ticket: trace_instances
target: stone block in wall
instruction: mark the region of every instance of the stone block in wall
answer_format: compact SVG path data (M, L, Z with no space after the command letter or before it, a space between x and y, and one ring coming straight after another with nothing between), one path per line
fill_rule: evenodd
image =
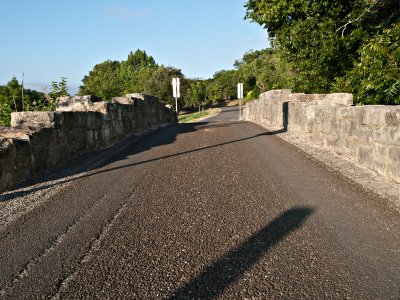
M72 144L70 141L66 142L63 142L59 140L54 140L54 142L47 149L48 156L47 158L44 166L48 166L48 167L56 165L65 159L71 157L71 148Z
M358 146L359 144L357 139L353 137L349 137L343 136L344 137L339 137L337 141L336 149L330 149L337 153L341 155L343 155L349 158L354 159L356 156L357 151L358 153Z
M330 128L332 115L324 109L329 108L329 106L325 106L321 107L320 106L316 106L315 112L315 116L316 128L319 133L326 134L330 134L331 132Z
M70 111L63 111L61 112L57 112L59 113L59 117L61 128L66 129L70 129L74 127L75 125L75 113Z
M372 148L372 152L367 162L366 160L363 165L368 167L373 170L385 176L390 177L388 173L388 168L390 164L396 164L389 156L389 148L385 144L374 142L376 143L374 143L370 145L364 145L361 147L366 148Z
M365 145L361 145L361 143L358 148L358 150L357 161L363 165L368 167L371 168L373 167L373 160L374 162L373 155L374 151L373 147Z
M88 121L88 117L89 113L94 113L92 112L76 112L72 115L74 116L74 120L75 124L74 123L74 128L84 128L86 131Z
M81 111L85 112L88 111L92 111L106 113L107 109L107 102L102 101L101 97L94 96L90 95L84 96L74 96L60 97L56 99L56 111Z
M304 116L301 121L301 124L299 125L303 125L302 127L305 132L311 134L315 132L316 120L316 112L317 106L313 105L308 105L302 110L304 110L303 114ZM289 112L290 115L293 112Z
M339 137L337 135L331 134L330 135L326 135L325 140L325 147L331 150L337 148Z
M374 129L375 135L374 139L378 142L381 143L388 145L399 145L400 143L400 128L398 127L382 127L375 130Z
M3 137L0 137L0 153L1 157L10 151L11 151L12 145L12 139Z
M97 148L101 147L102 145L102 130L94 130L92 131L93 133L95 143L94 147Z
M386 112L386 108L381 106L374 106L370 105L372 106L365 106L360 109L362 115L361 124L361 125L370 126L384 126L386 125L385 116Z
M355 135L356 135L356 127L357 129L356 123L354 120L345 118L343 119L342 120L339 116L337 120L336 119L337 125L337 129L338 127L337 133L339 137L351 137Z
M356 134L361 144L369 145L373 143L375 139L375 131L373 128L365 126L358 126L358 129L356 130Z
M387 164L385 171L385 175L390 178L394 179L395 181L400 182L400 168L397 168L399 167L392 164L392 165Z
M360 108L362 116L361 124L363 125L376 127L383 126L396 126L396 127L400 126L400 107L391 106L373 105L368 106L364 106Z
M32 163L31 146L29 140L13 139L13 148L14 156L13 154L14 162L13 166L15 170L15 177L20 179L24 179L28 178L32 175L32 171L30 167Z
M53 144L53 137L51 128L44 128L39 130L32 133L29 138L30 148L31 149L33 173L34 174L39 172L48 166L47 161L50 157L49 154L51 147Z
M101 136L102 144L104 144L106 145L111 143L112 139L111 132L112 134L111 124L109 122L105 122L107 123L104 123L101 129Z
M345 106L349 106L353 104L353 95L349 93L343 93L321 94L304 94L298 93L300 94L292 94L290 98L292 102L293 101L306 102L322 105Z
M387 126L393 126L400 127L400 107L391 106L389 110L387 112L385 116Z
M95 130L88 130L85 137L86 139L86 147L87 149L91 149L95 148L96 144L96 137Z
M117 104L129 105L133 105L135 100L127 97L113 97L111 102Z
M395 145L397 146L388 146L388 157L386 165L385 174L386 175L400 182L400 145Z
M0 138L11 139L15 138L22 139L29 139L29 135L35 130L27 128L23 128L17 127L19 128L6 127L0 126Z
M57 122L56 117L54 112L13 112L11 115L11 127L32 128L51 128L55 127Z
M344 119L350 119L355 121L356 122L361 123L362 117L362 115L359 109L357 109L361 107L354 106L351 106L347 107L337 107L336 109L336 113L338 118L343 120Z
M0 191L10 186L13 182L15 169L13 165L14 162L13 149L12 139L0 137L0 174L1 178L0 185Z
M150 102L154 102L154 101L158 102L157 98L146 94L140 93L131 93L129 94L128 94L124 97L116 97L112 98L112 103L127 105L131 105L138 106L150 101Z
M273 100L277 99L276 100L280 101L284 100L291 94L291 90L289 89L275 89L277 90L272 90L262 93L259 98L261 100L265 99L268 101Z
M15 166L18 168L26 168L31 165L31 160L30 141L27 139L13 139L13 147L15 154Z
M289 106L289 119L293 119L288 123L293 122L296 124L296 130L304 130L310 133L310 129L307 127L314 127L313 125L315 122L315 109L318 103L312 99L308 98L305 94L295 93L297 94L291 94L288 96ZM291 126L289 123L289 127Z
M1 178L0 187L0 191L10 186L17 181L29 178L32 174L31 163L32 165L32 158L30 148L30 135L36 131L26 128L11 128L3 127L0 131L0 171Z
M264 123L272 127L277 128L281 128L286 126L286 116L287 115L283 116L284 108L284 103L288 102L288 98L291 92L292 91L284 89L282 90L272 90L261 94L259 100L255 100L253 105L249 109L249 119L252 119L260 123Z
M131 94L127 94L125 97L130 99L133 100L135 105L148 104L157 104L159 103L159 99L157 97L150 95L142 93L129 93ZM137 101L137 100L141 100L142 101Z
M128 93L130 94L126 94L127 99L128 98L139 99L144 100L146 96L146 94L142 93Z
M376 142L372 145L374 149L374 160L382 160L381 158L387 157L389 153L388 152L388 147L384 144Z
M393 146L388 146L388 156L391 162L393 162L396 166L400 168L400 145L397 145Z
M92 112L88 112L87 115L86 123L87 129L92 130L93 130L100 127L101 125L101 114Z

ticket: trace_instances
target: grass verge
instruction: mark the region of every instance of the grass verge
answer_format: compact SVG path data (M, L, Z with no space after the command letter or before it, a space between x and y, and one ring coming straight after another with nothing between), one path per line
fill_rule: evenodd
M214 115L220 112L220 109L218 108L213 108L199 112L192 113L179 116L179 123L184 123L192 121L198 119Z

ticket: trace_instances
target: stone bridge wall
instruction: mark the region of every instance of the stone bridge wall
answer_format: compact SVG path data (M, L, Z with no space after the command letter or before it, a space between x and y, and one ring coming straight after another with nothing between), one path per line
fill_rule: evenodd
M0 127L0 192L11 187L17 182L27 179L49 167L53 166L72 156L88 150L105 147L133 134L139 134L153 127L163 124L177 122L176 114L165 106L154 97L142 94L130 94L125 97L114 98L112 103L107 103L94 96L86 96L64 97L57 99L57 108L55 112L20 112L12 113L11 127Z
M281 130L299 138L313 146L326 149L351 159L363 166L373 170L386 177L400 183L400 106L387 106L383 105L367 106L352 106L352 94L293 94L288 90L273 90L262 94L258 100L248 104L244 112L244 119L257 123L271 130Z

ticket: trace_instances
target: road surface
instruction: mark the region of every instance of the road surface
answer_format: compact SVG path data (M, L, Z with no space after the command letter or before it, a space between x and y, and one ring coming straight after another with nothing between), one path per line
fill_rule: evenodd
M279 138L276 134L251 123L237 121L237 108L224 108L218 116L196 123L171 125L137 140L129 139L112 148L87 155L57 169L56 173L38 178L22 188L1 196L0 209L0 297L7 299L99 299L384 299L400 299L400 258L399 213L389 208L383 198L369 192Z

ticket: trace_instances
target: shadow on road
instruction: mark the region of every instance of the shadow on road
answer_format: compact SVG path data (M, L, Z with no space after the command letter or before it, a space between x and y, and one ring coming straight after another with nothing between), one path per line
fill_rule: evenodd
M206 122L199 122L195 123L172 124L162 130L162 135L159 129L151 133L139 137L133 136L126 138L110 147L97 150L92 150L69 159L54 167L50 168L30 179L20 183L10 190L0 195L0 202L9 201L52 186L93 175L99 173L106 171L95 172L90 175L85 175L57 182L56 184L52 184L29 188L31 186L51 181L59 180L74 175L91 171L102 168L113 162L124 159L128 156L137 154L149 150L154 147L170 144L175 142L178 135L198 130L200 126L210 124Z
M112 168L102 168L114 162L125 159L130 156L146 151L150 150L151 148L174 143L178 135L199 130L199 129L225 127L242 123L244 122L231 122L227 123L211 122L198 122L196 123L183 123L171 125L161 131L157 131L139 138L129 138L122 141L109 148L90 152L78 156L46 171L43 174L26 181L7 193L0 194L0 202L10 201L18 197L20 197L64 183L73 181L98 174L131 167L173 157L201 151L230 144L241 142L263 136L268 136L281 133L281 131L276 131L270 132L266 131L260 134L226 142L172 154L147 160ZM85 161L93 160L93 157L99 157L99 163L85 165ZM74 177L71 179L59 180L67 177L86 172L92 173ZM38 187L28 188L40 183L50 182L57 180L57 183L45 184ZM74 169L73 166L79 166ZM99 169L93 172L91 171Z
M293 207L282 214L263 228L257 232L236 248L229 252L212 265L207 267L203 272L176 291L169 299L214 299L223 293L226 288L241 277L245 271L249 269L280 241L288 235L301 227L308 217L313 213L314 209L309 207Z

